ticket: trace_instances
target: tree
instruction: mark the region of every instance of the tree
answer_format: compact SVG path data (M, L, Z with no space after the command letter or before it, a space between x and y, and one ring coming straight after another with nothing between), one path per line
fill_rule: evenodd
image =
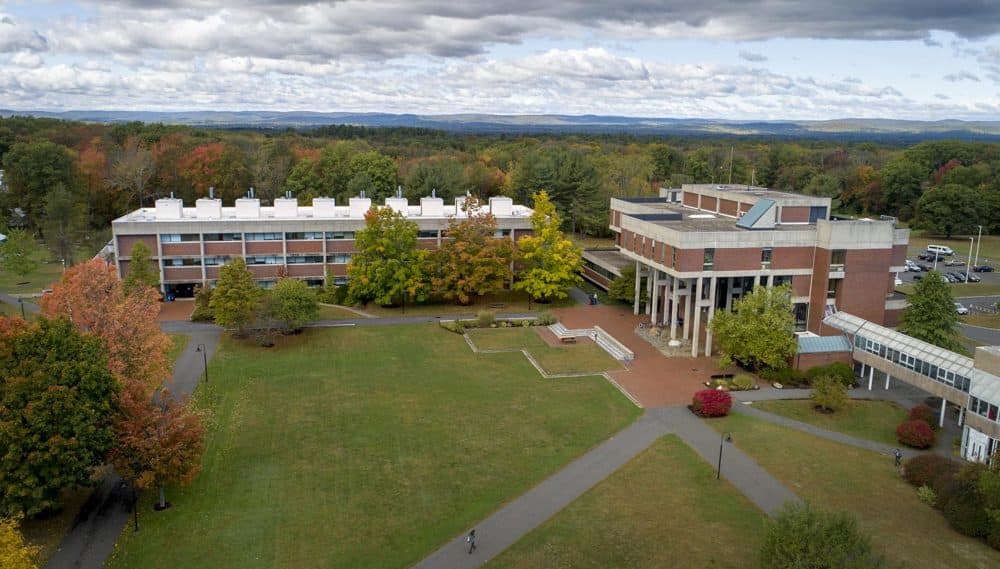
M901 323L898 329L902 333L946 349L960 353L965 353L965 349L959 341L958 318L951 290L939 272L931 271L915 285L913 293L908 297L909 307L904 311Z
M27 544L18 528L18 524L14 519L6 518L0 518L0 568L7 569L38 569L34 559L40 549Z
M97 337L77 332L69 321L41 319L34 325L0 337L0 405L0 479L0 516L23 515L31 516L58 509L61 491L90 482L93 467L100 465L113 440L111 423L118 386L108 369L101 342Z
M990 531L987 537L987 541L994 549L1000 549L1000 461L992 460L989 468L981 473L978 483L978 487L989 522Z
M974 234L978 225L984 222L984 202L982 192L957 184L947 184L924 193L917 202L914 223L914 227L949 238L954 234Z
M746 368L756 370L766 367L779 369L787 366L797 347L794 335L794 316L791 304L791 291L787 285L770 288L758 287L735 302L732 312L717 311L708 325L720 348L723 362L733 361Z
M38 264L34 259L35 252L38 248L36 242L29 232L22 229L13 229L8 231L6 241L0 243L0 263L5 271L9 271L19 276L24 277L37 269Z
M635 299L635 286L636 270L634 265L628 265L621 270L621 274L613 279L609 285L608 290L608 296L613 299L630 305L634 303ZM640 296L641 300L645 300L645 287L640 289Z
M198 146L179 160L178 167L179 172L194 189L194 197L201 197L209 195L209 188L215 188L215 197L230 202L243 195L249 186L250 174L247 164L246 156L237 148L220 142L214 142Z
M350 158L349 166L352 182L362 174L366 176L369 183L368 187L364 188L367 192L368 197L374 201L392 195L396 187L397 173L398 167L393 159L376 151L369 151L356 154Z
M535 300L546 302L567 297L569 289L582 281L579 272L582 268L582 252L571 240L567 239L560 229L561 220L546 192L542 191L534 195L534 211L531 217L533 235L522 236L518 241L518 256L524 266L518 276L518 280L514 285L514 289L526 291Z
M246 326L252 322L262 296L261 289L256 285L243 257L237 257L222 267L219 272L219 277L216 287L211 296L210 305L216 323L228 329L236 329L241 335Z
M849 399L847 389L841 380L835 377L823 375L817 378L812 383L813 391L810 398L814 406L819 410L832 413L843 409L847 404Z
M846 513L831 513L818 510L807 504L794 503L785 506L768 525L760 554L760 566L764 569L876 569L885 567L885 560L873 554L870 542L859 530L855 520Z
M44 232L45 240L51 252L68 266L74 264L76 243L86 227L85 211L76 196L63 186L59 185L52 189L45 197Z
M292 278L281 278L270 292L268 302L268 312L270 317L283 323L286 330L298 329L304 324L317 318L319 310L319 306L316 294L304 281Z
M427 251L417 248L418 225L390 208L371 208L365 215L366 227L356 234L355 246L357 250L348 266L348 296L354 302L364 303L372 301L382 305L389 305L410 299L420 301L426 298L427 288L423 272Z
M157 272L153 267L150 260L151 252L148 246L139 240L133 247L130 253L131 260L128 265L128 271L123 281L123 289L126 295L138 290L142 290L150 288L158 289L159 285L159 280Z
M108 183L119 190L135 196L138 207L143 207L145 191L156 170L156 162L152 151L147 147L143 146L140 139L136 136L130 136L113 154Z
M201 468L201 458L204 452L202 415L189 404L174 401L166 390L158 394L159 402L151 402L143 387L130 383L122 392L120 399L120 410L114 422L115 443L108 453L108 460L120 475L139 489L159 487L159 510L167 507L164 488L167 484L186 484L193 480Z
M421 160L410 166L405 176L406 197L411 198L417 198L431 195L432 191L436 191L437 196L447 200L457 195L463 195L468 188L465 178L462 164L453 158L437 158Z
M447 299L454 299L459 304L465 305L470 303L473 295L485 295L501 289L511 280L513 273L511 266L514 255L513 242L508 238L498 238L494 236L497 230L496 218L490 213L474 213L475 202L469 208L470 215L460 222L454 219L450 221L447 237L440 248L430 255L432 289Z
M928 172L919 164L903 158L888 164L882 171L882 180L881 184L884 202L887 207L887 212L897 216L901 219L908 220L913 217L914 207L921 195L923 184L926 180Z
M47 196L52 189L57 187L70 188L74 187L75 173L72 154L66 147L47 141L40 142L16 142L5 155L3 160L4 182L7 188L6 195L0 194L7 207L20 207L26 214L29 224L34 228L40 227Z
M98 258L72 267L65 272L59 282L53 285L52 293L43 296L41 304L42 313L49 318L66 317L79 330L92 333L100 338L106 350L109 369L120 382L137 381L146 385L149 392L169 376L170 364L167 357L171 344L169 337L162 332L156 319L160 309L159 293L151 288L136 290L127 296L114 268Z

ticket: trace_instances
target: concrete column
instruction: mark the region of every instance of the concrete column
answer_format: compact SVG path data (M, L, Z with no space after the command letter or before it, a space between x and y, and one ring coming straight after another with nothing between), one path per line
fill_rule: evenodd
M696 285L693 291L694 295L692 304L694 312L694 322L692 328L691 347L692 345L691 357L697 357L698 353L700 325L701 315L700 303L702 284L702 280L699 276L696 280Z
M635 276L634 299L634 314L637 315L639 314L640 305L641 281L641 266L640 262L636 261L635 267L635 271L636 277Z
M959 425L957 426L962 426L964 422L966 408L964 406L960 406L960 410L957 424Z
M710 281L709 306L706 324L706 333L705 356L711 356L712 338L711 330L708 326L713 318L716 305L717 277L713 276Z
M650 268L646 270L647 274L646 291L647 300L644 312L647 316L652 314L652 302L654 291L655 273L655 269Z
M659 271L655 267L652 271L653 274L652 279L652 292L650 306L651 304L651 324L655 326L658 324L657 320L659 309L660 287L657 276Z
M870 366L868 366L868 390L871 391L873 385L874 367Z
M165 277L164 273L164 269L161 234L158 231L155 235L156 243L156 250L158 271L161 291L165 296L166 292L166 286L164 282Z
M201 275L202 287L206 286L207 282L206 270L205 261L205 247L204 234L199 232L200 255L201 259Z
M942 398L942 402L941 407L939 418L939 427L943 428L947 403L946 399Z
M758 287L760 284L761 279L761 275L757 273L754 277L754 288Z
M727 280L727 291L726 306L725 308L727 312L731 312L733 303L734 295L734 284L735 278L729 277Z
M671 277L671 282L672 290L670 312L670 336L671 340L676 340L677 336L677 322L679 297L678 292L679 291L678 287L679 283L677 277Z
M890 387L890 382L891 376L888 374L886 374L885 389L886 390L888 390Z
M690 340L691 325L693 321L693 305L695 301L693 291L694 293L694 282L692 279L688 279L687 286L688 293L685 297L685 314L683 326L683 336L685 340Z

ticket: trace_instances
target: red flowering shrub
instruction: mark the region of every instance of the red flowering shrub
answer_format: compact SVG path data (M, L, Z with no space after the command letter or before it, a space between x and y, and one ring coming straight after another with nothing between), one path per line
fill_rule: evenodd
M935 434L933 430L927 422L922 420L908 420L900 424L897 428L896 432L898 441L903 444L912 447L920 449L925 449L934 445L935 441Z
M731 409L732 403L732 396L726 391L711 389L707 389L696 392L693 397L692 406L692 410L697 414L704 417L718 417L727 415Z
M934 429L936 430L937 420L937 415L933 409L926 405L917 405L910 410L909 416L909 420L921 420L927 423Z

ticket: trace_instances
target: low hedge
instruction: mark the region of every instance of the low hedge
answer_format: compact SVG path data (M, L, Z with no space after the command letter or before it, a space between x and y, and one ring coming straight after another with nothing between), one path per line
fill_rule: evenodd
M728 415L732 405L732 397L727 391L716 389L706 389L698 391L694 394L691 408L693 412L703 417L719 417Z
M846 387L851 388L855 386L856 381L852 367L850 365L840 362L836 362L825 366L818 366L810 368L806 373L806 377L810 383L821 377L832 377L838 381Z
M765 368L760 374L762 378L772 383L780 383L785 387L807 387L809 383L808 379L802 371L794 368Z

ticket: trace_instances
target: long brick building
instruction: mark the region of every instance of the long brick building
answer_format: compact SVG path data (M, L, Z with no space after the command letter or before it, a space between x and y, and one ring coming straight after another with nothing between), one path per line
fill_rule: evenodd
M745 186L697 184L662 190L659 198L611 198L610 223L620 253L636 264L636 313L640 313L640 290L647 291L645 309L654 324L669 326L671 339L691 339L692 355L711 352L712 337L706 326L717 309L731 309L733 301L756 286L791 285L797 329L827 336L841 333L822 324L824 316L843 310L881 325L896 326L906 301L893 297L895 275L904 270L909 231L895 227L894 221L862 220L840 221L831 219L831 199ZM591 270L599 272L612 267L596 256Z
M148 246L158 267L163 292L181 297L191 295L195 286L211 284L218 278L219 268L234 257L244 257L256 280L264 287L270 287L281 273L304 280L313 286L323 284L328 272L337 283L346 282L347 266L355 249L355 233L365 226L364 214L373 206L370 198L355 197L345 206L337 205L333 198L315 198L310 206L299 206L294 198L277 198L272 206L262 207L258 198L238 198L232 207L224 207L219 199L199 198L193 207L184 207L180 199L167 198L157 200L154 207L134 211L112 221L115 256L120 276L127 275L132 248L140 241ZM439 197L422 197L418 205L410 205L405 197L386 198L383 206L399 211L419 226L418 246L430 249L439 247L451 220L465 216L465 197L459 197L449 206ZM530 208L514 204L509 197L493 197L479 209L493 214L497 222L497 236L514 240L531 231Z

